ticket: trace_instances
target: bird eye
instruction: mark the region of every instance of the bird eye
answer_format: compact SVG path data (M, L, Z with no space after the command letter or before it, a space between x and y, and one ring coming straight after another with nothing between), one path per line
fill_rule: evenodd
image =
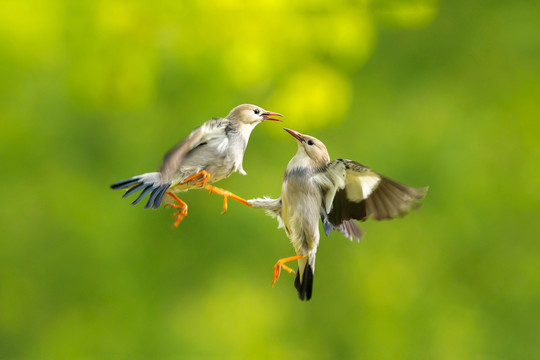
M311 146L312 145L314 145L314 142L312 140L308 140L307 143L307 144Z
M260 109L256 108L258 109L255 109L253 110L256 115L259 115L260 113Z

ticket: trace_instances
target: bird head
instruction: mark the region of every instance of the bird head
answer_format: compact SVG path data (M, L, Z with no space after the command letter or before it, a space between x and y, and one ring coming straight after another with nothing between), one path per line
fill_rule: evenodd
M284 128L284 130L297 139L298 145L298 150L296 156L306 156L314 162L316 166L320 166L325 165L330 161L330 158L326 147L321 141L314 137L307 135L305 135L290 129Z
M282 117L283 115L273 112L268 111L258 106L249 104L244 104L238 106L231 110L231 111L227 116L228 119L236 121L240 123L247 124L256 125L261 122L265 120L282 121L271 116L278 116Z

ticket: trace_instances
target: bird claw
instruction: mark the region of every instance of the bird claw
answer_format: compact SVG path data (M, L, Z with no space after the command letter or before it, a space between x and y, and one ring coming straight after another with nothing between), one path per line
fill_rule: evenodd
M187 209L183 209L182 211L176 212L172 214L171 213L171 217L176 217L176 221L174 222L173 227L176 228L187 214Z
M227 202L228 196L224 195L223 212L222 210L221 215L225 214L228 208L228 206Z
M165 207L168 207L176 209L180 209L181 210L176 212L170 215L173 217L176 217L176 221L173 224L173 228L177 228L180 223L187 214L188 207L187 204L180 199L175 195L172 193L168 192L167 194L176 201L178 202L178 204L170 203L165 205Z
M195 181L195 185L200 187L204 187L209 179L210 178L210 174L206 171L205 170L201 170L201 171L185 179L181 184L185 184L191 181Z
M283 260L285 260L286 259L281 259L274 265L274 270L272 282L272 287L279 278L281 271L282 268L286 271L291 274L295 274L296 272L291 268L285 265Z
M198 178L195 184L200 187L204 187L209 178L209 175L205 176L202 176L199 180Z
M296 274L296 272L291 268L285 265L285 263L291 261L307 257L307 255L296 255L291 257L280 259L277 262L274 266L274 269L272 283L272 287L279 278L281 271L282 268L286 271L292 274Z
M274 267L274 269L272 281L272 287L276 283L279 278L281 270L281 265L278 260L278 262Z
M172 204L170 203L168 204L167 204L163 207L168 207L178 209L182 209L185 207L176 204Z

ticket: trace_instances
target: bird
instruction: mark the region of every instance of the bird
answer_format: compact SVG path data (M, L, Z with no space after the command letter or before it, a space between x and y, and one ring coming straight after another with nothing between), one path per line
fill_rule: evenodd
M250 104L242 104L232 109L225 118L213 118L192 131L185 139L166 153L159 171L146 173L122 180L111 185L111 189L127 189L123 198L141 190L139 196L133 201L132 205L139 203L146 195L151 194L144 208L158 209L162 203L166 202L166 206L179 210L171 215L176 218L173 226L177 227L187 214L188 205L175 194L193 189L205 189L212 193L223 196L223 214L227 209L227 199L231 198L249 206L246 200L230 192L214 186L210 184L226 178L236 171L246 176L242 163L245 151L252 131L257 125L266 120L283 121L274 117L284 117L281 114L265 110L258 106Z
M364 221L370 218L377 220L391 219L403 216L410 211L420 206L419 201L425 197L428 187L416 188L399 183L386 177L355 161L346 159L338 159L331 161L326 146L317 138L285 128L285 130L297 140L298 150L286 167L283 178L280 197L276 199L266 197L247 200L252 207L264 209L268 215L278 218L278 228L283 228L295 249L296 255L278 260L274 267L272 287L278 279L282 268L291 274L295 272L284 263L298 260L298 271L295 277L294 285L301 300L310 300L312 296L316 254L319 241L319 218L327 237L334 230L341 232L345 237L359 241L363 234L354 220Z

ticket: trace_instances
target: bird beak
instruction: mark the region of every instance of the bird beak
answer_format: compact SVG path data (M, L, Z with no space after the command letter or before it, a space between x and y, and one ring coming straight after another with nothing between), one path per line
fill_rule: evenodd
M273 112L267 111L263 113L262 112L263 119L266 120L278 121L282 121L281 119L277 119L269 116L278 116L283 117L283 115Z
M303 135L300 133L290 129L284 128L284 130L288 132L291 135L297 139L301 143L305 141Z

